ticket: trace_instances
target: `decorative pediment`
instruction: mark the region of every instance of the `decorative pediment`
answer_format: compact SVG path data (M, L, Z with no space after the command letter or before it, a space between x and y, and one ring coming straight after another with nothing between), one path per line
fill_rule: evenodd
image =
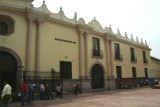
M53 13L49 11L45 3L45 1L43 1L43 3L40 7L36 8L34 7L35 10L44 12L49 14Z
M86 25L85 20L83 18L79 18L78 23L78 24L82 24Z
M52 13L51 16L51 18L54 18L65 21L66 22L74 24L77 24L77 14L76 12L73 19L71 19L67 18L64 13L62 9L62 7L60 7L60 11L56 14Z
M92 21L88 23L88 27L89 26L93 28L93 30L104 33L104 31L102 27L98 21L94 18L94 20L92 20Z

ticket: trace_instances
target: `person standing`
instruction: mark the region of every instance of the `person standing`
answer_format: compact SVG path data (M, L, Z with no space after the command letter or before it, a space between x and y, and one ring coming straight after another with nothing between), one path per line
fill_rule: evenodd
M34 101L35 101L34 95L35 89L34 91L35 86L36 86L34 82L33 81L30 87L31 91L31 100Z
M30 102L27 98L26 100L27 90L27 86L25 81L23 81L22 91L21 89L22 93L21 91L21 106L24 106L24 102L27 102L29 105Z
M4 85L4 89L3 87L1 98L4 105L7 106L7 105L11 98L11 92L12 88L11 87L7 82L6 79L3 83Z
M47 84L45 90L48 101L49 99L50 101L50 96L53 100L54 98L50 89L48 85Z
M63 97L61 89L61 87L62 89L61 84L57 84L56 89L57 96L60 96L61 99L63 99Z
M40 99L42 100L45 99L43 100L47 99L45 97L45 89L44 84L41 84L40 87Z

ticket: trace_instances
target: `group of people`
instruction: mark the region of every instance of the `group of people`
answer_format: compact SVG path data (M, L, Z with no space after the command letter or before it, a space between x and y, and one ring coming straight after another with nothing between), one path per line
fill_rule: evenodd
M30 104L30 101L35 101L35 95L34 97L35 91L35 87L37 87L35 83L33 82L30 84L28 86L24 80L23 83L21 91L18 95L20 98L21 96L21 105L19 106L24 106L24 102L28 102L26 103ZM6 79L3 83L4 85L4 87L2 91L1 100L3 104L4 107L7 107L8 103L13 99L11 99L11 95L12 87L7 83ZM42 83L40 86L39 91L40 89L40 99L43 100L43 99L46 100L54 99L54 95L53 97L52 92L51 90L47 84ZM56 92L57 96L58 96L62 99L63 97L61 84L57 84L56 88Z
M50 100L50 96L53 100L54 98L50 89L48 85L41 84L40 87L40 98L41 100L45 99L46 100ZM62 89L61 84L57 84L56 88L56 92L57 96L60 96L61 100L63 98L62 91ZM46 97L47 97L47 98L46 99Z
M36 85L33 81L31 85L30 83L28 86L28 92L27 90L27 86L25 80L22 87L21 100L21 106L24 106L24 102L28 102L26 103L30 104L30 101L35 101L34 94L34 90L35 92L34 88L36 87ZM53 97L52 92L48 85L44 83L41 83L40 86L39 90L40 94L40 99L43 100L47 100L54 99L54 95ZM57 84L56 89L56 93L58 97L59 95L62 100L63 97L62 92L61 88L62 90L61 84ZM27 96L27 91L28 93L28 98L27 98L26 94Z

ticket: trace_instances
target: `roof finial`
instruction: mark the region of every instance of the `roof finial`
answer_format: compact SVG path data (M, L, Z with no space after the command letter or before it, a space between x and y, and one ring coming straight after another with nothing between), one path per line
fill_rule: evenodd
M145 45L147 45L147 41L145 39Z
M141 42L143 45L143 41L141 37Z
M77 22L77 13L75 11L75 17L74 15L75 21L76 24Z
M111 28L111 25L109 25L109 28Z
M62 11L62 5L60 8L60 11Z
M138 37L136 35L136 40L138 44L139 42Z
M43 4L45 4L45 0L43 0Z
M131 35L131 40L134 41L132 34Z
M118 35L120 33L119 28L117 29Z
M75 11L75 15L77 18L77 13Z
M125 32L125 38L128 39L127 32Z
M94 20L96 20L96 17L94 17Z

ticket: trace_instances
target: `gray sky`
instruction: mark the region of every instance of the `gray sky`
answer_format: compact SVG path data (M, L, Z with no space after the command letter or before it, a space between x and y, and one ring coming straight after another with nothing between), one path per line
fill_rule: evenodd
M114 33L117 33L117 29L119 28L121 34L124 36L126 30L129 39L131 34L133 35L135 41L137 36L140 42L142 37L143 43L146 39L148 46L152 49L151 52L151 56L155 57L159 59L160 59L160 43L159 45L160 39L160 0L45 0L45 3L50 11L54 13L58 13L61 6L67 18L73 18L76 11L78 19L83 18L84 19L86 23L88 23L96 17L96 20L100 23L103 28L111 26ZM33 3L34 6L37 7L41 6L43 0L35 0Z

